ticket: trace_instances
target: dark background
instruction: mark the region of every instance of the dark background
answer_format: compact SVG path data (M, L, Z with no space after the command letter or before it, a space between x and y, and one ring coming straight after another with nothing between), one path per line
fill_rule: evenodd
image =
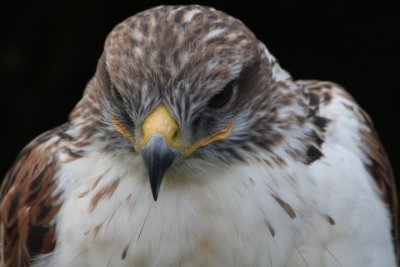
M308 78L335 81L345 86L371 116L389 155L396 174L400 176L399 159L398 99L395 95L399 88L400 36L400 10L389 3L380 1L379 4L328 2L314 1L277 0L267 1L262 5L240 0L237 4L230 3L198 1L65 1L57 4L44 1L28 1L15 3L8 7L2 6L3 14L0 19L0 117L0 178L4 175L23 146L39 134L66 121L69 112L80 98L86 84L93 74L106 36L115 25L127 17L147 8L161 4L184 4L197 3L216 7L242 20L267 46L294 78Z

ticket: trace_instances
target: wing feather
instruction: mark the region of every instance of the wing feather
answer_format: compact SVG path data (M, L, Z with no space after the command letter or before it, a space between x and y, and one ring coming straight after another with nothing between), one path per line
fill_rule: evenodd
M337 109L345 110L342 114L346 113L350 117L358 121L359 128L357 134L360 138L355 148L359 153L363 155L362 159L363 163L380 192L382 200L387 204L391 213L392 221L392 234L396 252L397 262L400 263L400 250L398 200L395 181L391 166L386 153L381 143L371 120L365 111L360 108L348 92L340 86L331 82L325 82L313 80L301 80L296 82L303 87L304 94L309 100L309 106L312 114L318 114L325 115L330 119L335 120L335 116L339 113Z
M395 245L397 262L400 263L400 247L399 228L398 199L395 180L391 166L387 155L380 141L376 131L368 115L364 112L360 110L360 114L363 118L363 122L369 127L366 129L361 131L362 135L362 141L365 146L361 146L370 161L365 164L371 176L374 180L380 190L382 200L387 203L391 211L392 223L393 228L392 229L393 238Z
M61 136L59 133L63 131L64 125L53 130L46 132L34 140L20 152L14 164L7 174L0 191L0 224L1 230L0 235L0 265L5 267L12 266L24 267L29 266L33 257L51 252L54 248L55 244L55 224L54 219L61 206L60 199L62 193L57 191L57 183L56 178L59 167L59 163L58 159Z

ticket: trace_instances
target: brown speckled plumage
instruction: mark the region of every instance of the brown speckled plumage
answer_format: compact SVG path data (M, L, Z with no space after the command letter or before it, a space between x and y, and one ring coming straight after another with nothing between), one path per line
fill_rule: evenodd
M58 152L60 139L56 137L58 133L64 131L66 127L62 126L43 134L33 141L19 154L13 167L7 174L1 190L0 196L2 200L0 208L1 212L0 218L2 245L2 258L4 266L29 266L31 258L38 255L48 253L54 249L55 241L55 228L54 219L61 206L62 191L57 192L57 183L54 178L57 174L59 163Z

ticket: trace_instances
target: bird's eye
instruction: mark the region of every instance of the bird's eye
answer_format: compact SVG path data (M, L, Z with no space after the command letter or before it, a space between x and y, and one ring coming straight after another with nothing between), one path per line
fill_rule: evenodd
M234 81L230 81L224 88L224 89L217 94L211 98L208 104L208 107L213 109L220 108L227 104L231 98L233 94Z

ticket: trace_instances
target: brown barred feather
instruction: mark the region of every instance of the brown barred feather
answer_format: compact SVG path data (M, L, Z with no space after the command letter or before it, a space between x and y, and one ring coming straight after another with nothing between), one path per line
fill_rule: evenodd
M380 191L382 200L389 206L391 212L393 229L392 230L396 252L397 262L400 263L400 246L399 223L399 210L395 179L387 154L382 146L376 131L370 118L364 111L360 110L359 112L363 119L363 122L369 127L366 129L361 131L361 137L364 145L366 145L366 149L364 149L365 154L367 155L370 162L366 163L365 165L367 169Z
M346 103L342 103L343 106L353 113L361 124L367 126L359 129L360 133L361 141L359 145L361 151L365 153L367 160L363 163L380 191L382 200L388 205L392 218L392 234L396 252L397 262L400 263L400 239L399 228L398 199L395 180L389 160L385 151L382 145L372 122L366 112L356 105L350 105ZM354 98L344 89L339 85L332 82L327 82L312 80L308 81L300 81L304 89L304 95L309 101L309 105L313 117L317 117L318 111L331 103L334 93L345 99L355 103ZM320 124L315 121L317 126ZM335 90L333 93L333 87Z
M26 147L21 151L14 164L7 174L1 188L0 197L1 201L0 208L0 267L25 267L30 266L31 258L37 255L49 253L54 249L55 243L55 225L53 220L61 207L60 199L62 192L56 193L57 183L55 179L58 169L58 149L60 138L56 138L58 133L63 131L65 127L64 125L53 130L46 132L34 140Z

